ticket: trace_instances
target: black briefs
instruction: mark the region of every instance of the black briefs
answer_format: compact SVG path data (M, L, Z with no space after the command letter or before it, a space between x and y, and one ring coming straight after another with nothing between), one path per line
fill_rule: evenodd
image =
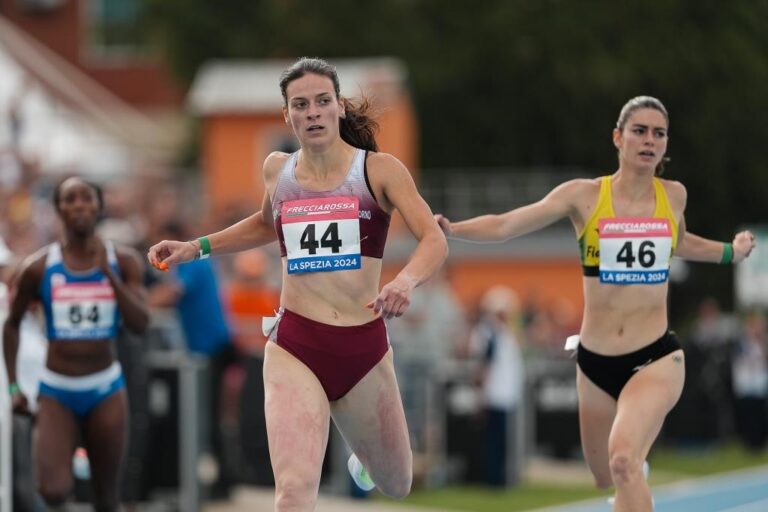
M662 337L650 344L634 352L615 356L608 356L595 353L585 348L583 344L579 344L577 351L577 362L584 375L596 385L617 400L623 388L637 371L673 352L682 348L674 332L668 330Z

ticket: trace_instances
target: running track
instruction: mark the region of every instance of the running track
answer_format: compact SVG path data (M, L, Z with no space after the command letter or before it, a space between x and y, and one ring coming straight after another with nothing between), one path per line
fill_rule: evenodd
M768 512L768 466L757 469L742 471L659 486L652 488L655 502L655 512ZM546 509L539 512L611 512L611 508L603 498L560 507Z

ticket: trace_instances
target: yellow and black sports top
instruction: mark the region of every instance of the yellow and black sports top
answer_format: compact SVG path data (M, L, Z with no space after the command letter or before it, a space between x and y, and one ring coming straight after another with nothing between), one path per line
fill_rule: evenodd
M678 224L663 185L657 177L653 179L656 206L652 218L617 218L612 205L611 176L603 176L601 180L599 196L594 212L586 223L578 239L584 276L600 277L601 282L616 284L660 284L668 279L669 261L676 248L678 233Z

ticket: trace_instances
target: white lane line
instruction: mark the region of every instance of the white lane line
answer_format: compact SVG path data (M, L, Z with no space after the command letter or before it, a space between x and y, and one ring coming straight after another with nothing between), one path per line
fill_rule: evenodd
M763 500L746 504L732 508L727 509L721 512L765 512L768 508L768 499Z

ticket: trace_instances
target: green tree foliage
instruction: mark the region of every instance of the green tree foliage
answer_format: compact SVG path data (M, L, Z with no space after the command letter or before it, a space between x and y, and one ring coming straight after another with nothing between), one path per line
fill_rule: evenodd
M390 55L400 57L408 65L410 86L420 116L423 167L577 165L599 174L614 171L617 161L610 137L620 109L629 98L643 93L657 96L666 104L671 116L668 176L687 184L692 203L687 218L690 228L714 236L727 236L736 222L760 222L765 218L768 181L763 155L768 136L768 1L727 2L680 0L648 3L587 0L485 0L478 2L454 0L323 0L218 0L147 0L149 26L180 76L189 82L201 63L214 58L249 59L319 55L327 58Z

